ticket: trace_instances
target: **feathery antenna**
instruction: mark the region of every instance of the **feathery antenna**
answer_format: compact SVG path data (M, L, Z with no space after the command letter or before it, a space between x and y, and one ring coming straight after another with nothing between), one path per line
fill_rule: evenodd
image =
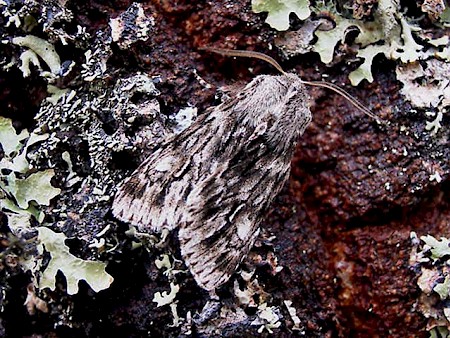
M280 65L280 64L271 57L265 54L259 52L242 50L234 50L211 47L200 47L199 50L207 51L219 54L226 56L241 57L254 58L262 60L270 64L274 67L281 73L285 76L287 74ZM370 117L374 119L379 123L386 123L380 118L374 114L365 106L354 97L343 89L335 84L323 81L305 81L301 81L306 85L314 86L329 89L337 93L346 99L358 109Z

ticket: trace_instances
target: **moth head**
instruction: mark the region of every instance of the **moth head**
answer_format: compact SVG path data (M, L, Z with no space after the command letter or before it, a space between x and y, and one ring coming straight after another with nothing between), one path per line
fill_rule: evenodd
M273 66L285 76L291 76L295 74L286 73L280 65L274 59L267 55L262 53L252 51L238 50L233 50L216 48L208 47L203 47L199 49L227 56L248 57L260 59L267 62ZM356 108L377 121L379 123L384 123L384 121L374 114L366 107L350 94L340 87L331 83L323 81L306 81L300 80L304 84L310 86L314 86L329 89L337 93L342 96L355 106Z
M287 142L296 135L285 134L292 130L299 130L303 131L303 126L310 123L311 118L309 108L310 100L308 92L304 84L298 76L294 74L287 74L281 76L263 75L257 76L238 93L233 108L243 124L250 125L259 130L267 131L269 134L276 133L285 138Z

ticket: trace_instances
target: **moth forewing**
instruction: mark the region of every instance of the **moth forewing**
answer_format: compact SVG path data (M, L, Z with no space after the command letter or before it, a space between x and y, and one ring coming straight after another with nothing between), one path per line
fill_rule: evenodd
M300 78L292 73L279 76L259 75L240 91L218 106L210 109L188 128L163 145L138 167L134 173L119 187L112 206L112 213L119 219L137 226L142 231L147 232L178 228L182 256L198 284L208 290L213 290L227 281L243 258L247 255L258 234L260 223L274 197L278 194L289 176L291 158L298 138L311 120L308 95Z

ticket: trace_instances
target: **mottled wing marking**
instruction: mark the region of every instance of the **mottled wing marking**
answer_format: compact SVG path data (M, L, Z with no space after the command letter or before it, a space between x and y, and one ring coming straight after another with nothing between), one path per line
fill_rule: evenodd
M120 219L138 226L141 231L160 231L164 228L174 229L178 226L182 256L198 284L207 290L211 290L226 282L237 266L249 251L258 233L258 226L273 199L282 188L289 175L290 164L296 141L310 121L309 100L301 80L296 75L288 74L281 76L259 76L247 85L239 94L205 113L190 127L162 146L145 161L137 169L119 188L113 204L113 214Z
M179 234L182 254L193 275L203 288L211 290L227 281L236 268L253 244L258 232L258 226L273 198L282 187L289 174L289 163L278 160L268 149L257 150L255 146L253 149L243 149L238 155L222 166L217 173L203 182L194 189L188 199L188 204L192 220L179 230ZM258 160L254 166L247 166L238 158L247 150L250 156L254 152L259 152ZM240 172L241 176L236 181L235 172ZM266 171L269 166L277 170ZM255 138L255 143L262 141Z
M176 227L182 222L185 215L182 201L191 189L191 182L201 168L195 167L196 155L202 148L204 144L192 142L202 130L202 123L206 119L201 116L196 124L177 137L164 144L137 168L119 187L113 202L112 211L115 217L123 221L136 225L143 231L148 230L159 232L164 228L172 229Z

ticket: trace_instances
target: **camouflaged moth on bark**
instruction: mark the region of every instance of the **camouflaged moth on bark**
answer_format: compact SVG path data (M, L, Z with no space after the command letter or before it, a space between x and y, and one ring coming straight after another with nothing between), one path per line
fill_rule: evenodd
M298 140L311 120L309 105L310 99L304 84L334 87L330 84L303 82L297 75L284 72L276 62L263 54L252 52L208 49L213 52L227 55L257 57L270 62L282 72L280 76L259 75L241 90L218 106L210 108L189 127L162 145L131 174L119 187L112 206L113 215L118 219L136 226L143 232L160 232L164 229L172 230L177 228L182 256L198 285L207 290L213 290L227 281L251 248L259 232L259 225L274 198L280 191L289 177L291 160ZM331 88L345 94L341 89Z

